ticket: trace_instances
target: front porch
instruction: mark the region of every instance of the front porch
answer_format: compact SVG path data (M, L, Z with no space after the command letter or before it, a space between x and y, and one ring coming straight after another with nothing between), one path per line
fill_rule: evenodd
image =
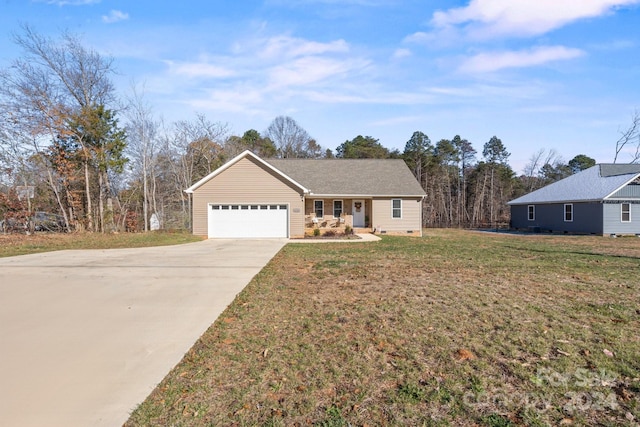
M352 233L369 233L372 231L371 226L371 199L331 199L323 198L321 199L307 199L305 202L305 235L321 235L329 233L339 234Z

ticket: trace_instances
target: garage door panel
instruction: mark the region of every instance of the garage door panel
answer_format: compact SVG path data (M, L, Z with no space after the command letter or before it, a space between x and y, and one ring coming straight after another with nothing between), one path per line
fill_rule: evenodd
M288 238L288 206L284 204L271 205L259 204L210 204L208 220L209 227L208 234L210 238Z

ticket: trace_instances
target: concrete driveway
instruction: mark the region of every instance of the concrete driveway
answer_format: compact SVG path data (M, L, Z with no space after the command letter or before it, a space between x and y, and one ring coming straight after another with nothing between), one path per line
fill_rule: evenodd
M120 426L194 343L245 286L284 245L287 240L208 240L184 245L137 249L85 250L64 251L0 259L0 426Z

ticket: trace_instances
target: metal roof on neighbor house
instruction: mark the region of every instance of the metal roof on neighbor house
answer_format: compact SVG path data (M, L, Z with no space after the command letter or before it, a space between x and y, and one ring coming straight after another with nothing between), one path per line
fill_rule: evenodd
M640 174L640 164L600 164L600 174L602 177L606 177L622 175L635 174Z
M632 180L640 174L640 165L622 164L599 164L518 198L510 201L509 205L591 201L601 201Z
M397 159L264 159L272 166L310 190L312 195L347 195L370 196L422 196L426 194L403 160Z

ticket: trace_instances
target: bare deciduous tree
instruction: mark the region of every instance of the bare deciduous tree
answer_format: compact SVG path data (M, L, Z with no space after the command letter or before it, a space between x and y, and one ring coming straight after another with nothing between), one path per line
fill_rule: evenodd
M275 145L277 149L277 155L281 158L317 158L321 157L323 153L322 149L317 143L293 118L286 116L279 116L274 119L266 130L265 134Z
M621 136L616 143L615 154L613 163L616 163L620 154L624 151L629 151L632 160L628 163L637 163L640 159L640 113L637 109L632 116L631 125L626 129L620 132Z
M228 136L228 125L222 123L209 121L204 115L197 115L195 120L189 121L180 121L174 124L170 132L165 132L163 148L163 155L168 162L166 166L171 169L172 180L174 188L178 195L182 208L184 224L187 229L191 227L191 198L183 191L198 180L210 173L222 164L224 160L223 153L223 146Z
M157 139L157 135L160 124L153 118L152 109L144 100L144 92L140 92L134 85L131 96L128 100L127 116L128 120L127 126L128 136L128 155L133 159L132 166L135 174L140 177L142 188L142 206L144 221L144 231L149 231L149 222L151 213L159 214L156 194L157 186L155 170L159 148Z

